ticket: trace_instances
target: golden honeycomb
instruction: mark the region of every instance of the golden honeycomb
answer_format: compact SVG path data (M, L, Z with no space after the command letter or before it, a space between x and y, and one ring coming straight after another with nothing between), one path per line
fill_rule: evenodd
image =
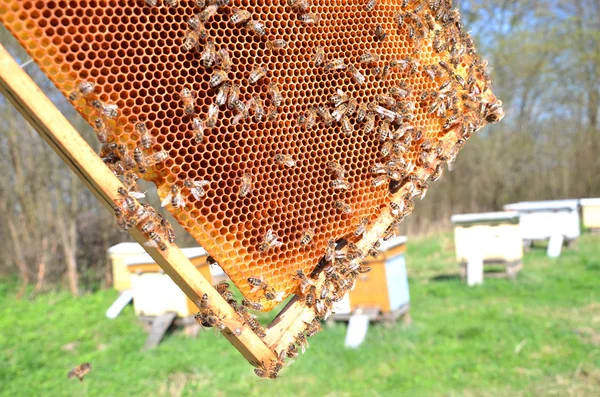
M141 176L155 183L163 199L173 184L181 184L187 179L210 181L199 201L183 187L184 208L168 207L180 224L213 256L246 297L262 304L264 310L270 310L279 300L266 300L262 289L253 292L248 277L261 277L282 299L298 291L297 269L309 275L326 252L327 241L345 238L355 242L354 232L364 217L374 220L380 212L388 208L391 197L389 183L374 187L371 167L381 161L380 118L374 133L365 133L355 114L349 117L351 131L347 135L337 121L327 127L321 118L313 129L299 123L299 117L312 107L326 106L332 112L329 99L339 88L365 106L400 84L411 91L401 102L415 104L410 110L414 138L404 159L420 168L426 166L419 160L421 152L451 131L458 135L464 120L446 129L450 118L429 111L434 99L428 92L445 92L444 83L454 78L441 66L440 62L464 78L449 85L459 92L451 106L458 117L475 113L473 131L485 125L485 111L497 103L468 36L461 36L461 26L446 0L346 1L311 0L306 11L286 0L225 1L204 25L217 49L228 48L232 64L227 75L231 83L240 85L240 99L245 102L258 95L272 109L269 85L276 82L284 98L276 119L263 118L259 123L252 114L235 125L236 111L220 106L216 126L205 130L203 143L196 143L191 125L193 116L205 119L218 91L208 84L217 67L205 68L200 60L207 41L201 39L198 50L182 51L182 41L189 30L188 19L201 11L196 1L174 1L171 7L165 1L121 0L4 0L0 5L0 19L66 97L84 79L96 84L91 98L118 105L119 115L111 125L113 138L133 152L140 138L133 126L143 120L154 140L152 150L168 152L168 159ZM331 71L315 64L313 56L318 47L324 48L325 63L340 58L364 75L365 84L358 84L348 69ZM237 8L250 12L252 20L263 23L266 34L262 37L243 24L235 25L229 20ZM348 191L333 190L330 184L335 177L327 168L328 161L339 161L352 188ZM97 116L87 97L73 103L91 124ZM283 244L262 253L258 248L270 228ZM194 93L194 115L185 114L180 91L189 87ZM251 174L254 188L247 197L240 197L240 177ZM266 76L253 85L248 81L251 72L262 65L268 70ZM291 155L296 165L288 168L273 161L277 154ZM468 105L462 94L467 93L466 85L479 102L480 110ZM359 57L369 51L379 59L371 65L360 64ZM352 206L352 214L344 214L334 207L338 199ZM309 245L299 244L304 231L311 229L316 233ZM398 60L385 80L375 68L389 65ZM287 43L286 48L274 49L267 43L281 39ZM405 16L401 28L396 20L398 12ZM303 22L308 17L317 17L316 23ZM431 76L431 64L440 72Z

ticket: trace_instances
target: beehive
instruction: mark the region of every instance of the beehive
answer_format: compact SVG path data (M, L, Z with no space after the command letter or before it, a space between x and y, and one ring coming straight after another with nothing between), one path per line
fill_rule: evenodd
M582 219L584 228L593 231L600 231L600 198L587 198L585 199L581 199L580 203L582 215Z
M227 78L240 86L240 97L244 102L257 95L270 107L269 84L277 83L284 97L275 119L249 117L234 125L235 111L221 106L215 128L206 129L203 142L195 143L191 116L185 114L179 94L184 87L195 91L194 115L204 119L218 92L208 84L216 68L204 69L200 59L205 43L198 50L182 51L182 41L189 28L186 21L200 10L193 1L180 1L172 8L160 0L152 7L147 1L58 1L5 0L0 6L0 19L65 95L72 93L78 82L86 80L96 83L92 96L73 103L90 123L97 117L89 101L96 99L119 106L119 117L109 123L112 139L133 151L140 138L133 125L144 121L154 140L153 151L166 150L169 158L142 175L156 184L163 198L173 185L188 179L209 181L205 196L197 200L184 188L185 207L169 209L176 218L219 263L246 297L261 303L266 311L279 302L265 300L263 290L252 293L247 278L261 277L283 297L298 290L297 269L309 275L325 252L327 240L357 239L353 233L363 218L374 219L382 211L386 211L391 197L388 183L374 188L370 168L382 160L379 133L363 133L363 124L354 116L349 117L351 133L344 133L339 123L325 124L322 119L314 129L298 124L299 117L312 107L329 106L329 99L339 88L363 105L374 102L377 96L403 84L409 93L402 100L404 121L414 127L404 160L419 169L426 168L430 152L444 161L451 160L467 138L487 122L501 119L500 103L492 94L483 65L448 1L313 1L306 11L291 7L286 0L226 1L204 25L218 49L227 48L233 62ZM361 86L348 70L328 71L314 64L313 53L322 46L326 63L340 58L363 74L366 81ZM236 7L250 12L253 20L264 24L265 36L256 35L246 27L229 22ZM339 161L352 188L348 191L335 190L329 185L334 178L326 167L328 161ZM445 117L429 112L435 97L428 92L446 92L450 89L453 100ZM270 228L284 245L262 253L257 249ZM254 188L247 197L240 197L240 177L251 174ZM421 25L405 22L398 28L396 14L400 12L418 16ZM267 75L255 84L248 83L250 73L261 65L267 68ZM297 164L290 169L273 161L276 154L291 155ZM303 247L299 241L304 231L310 229L317 233L309 245ZM380 59L367 67L358 60L368 50ZM277 50L268 48L268 41L284 39L288 47ZM352 214L341 213L334 205L340 199L351 206ZM385 80L377 70L396 62ZM316 16L316 23L304 23L301 15ZM403 175L396 188L410 182L410 175ZM378 26L387 37L374 34Z

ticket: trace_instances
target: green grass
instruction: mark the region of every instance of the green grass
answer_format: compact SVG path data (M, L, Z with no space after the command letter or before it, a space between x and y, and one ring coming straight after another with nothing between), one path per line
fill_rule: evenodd
M543 250L535 250L526 254L525 266L517 281L487 279L482 287L470 288L460 282L453 256L452 235L409 242L407 259L410 277L413 325L371 326L366 342L357 350L344 350L345 325L338 325L328 328L311 340L311 348L276 381L261 381L253 375L251 368L224 338L207 330L197 339L188 339L180 333L169 335L157 349L141 352L146 335L130 307L112 322L103 317L105 310L118 295L113 291L104 291L75 299L64 293L45 294L32 300L15 300L15 283L0 284L0 395L5 396L406 396L600 396L600 237L585 235L556 261L546 258ZM83 383L65 378L70 368L84 361L92 362L93 370Z

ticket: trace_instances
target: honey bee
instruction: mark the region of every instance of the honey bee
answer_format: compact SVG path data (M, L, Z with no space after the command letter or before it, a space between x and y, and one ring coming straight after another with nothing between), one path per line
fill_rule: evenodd
M156 6L158 2L158 0L145 0L145 3L150 6Z
M187 31L183 38L181 49L185 52L190 51L199 47L201 36L201 30L196 29Z
M221 282L213 286L215 287L214 288L222 295L229 291L228 290L230 286L228 282L224 281Z
M80 98L85 97L94 92L95 88L95 83L85 80L79 83L74 91L70 93L69 98L72 102Z
M247 106L248 108L252 107L254 110L254 117L257 122L258 122L262 121L265 116L266 113L263 101L258 95L254 95L251 99L252 106Z
M254 302L250 300L244 298L242 301L242 305L253 310L258 311L262 310L263 307L262 304L258 303L259 302Z
M274 291L276 290L268 290L270 291L265 291L265 299L270 300L275 300L279 302L283 300L284 296L284 292L283 291L277 292Z
M294 341L300 346L302 354L304 354L307 348L309 348L309 344L304 333L305 332L299 332Z
M246 22L247 21L251 18L251 16L250 12L236 8L232 8L233 14L230 19L230 22L235 25Z
M239 101L240 95L240 90L239 85L233 83L229 89L229 98L227 102L227 105L229 109L233 109L235 108L235 104Z
M94 121L94 132L95 130L97 136L100 143L105 144L108 142L108 136L110 132L109 129L101 118L96 118Z
M262 240L262 242L259 246L259 251L264 253L265 252L273 248L277 248L282 246L283 244L282 242L278 240L278 237L272 229L268 229L265 235Z
M336 190L352 190L352 185L346 180L342 178L338 178L330 182L330 187L331 187Z
M369 266L364 265L360 265L357 270L360 273L366 273L371 271L371 267ZM372 256L376 256L378 255L374 255ZM376 249L375 251L377 252Z
M325 70L329 71L346 69L346 66L343 58L337 58L325 64Z
M315 318L308 326L306 330L306 336L308 337L312 337L322 330L321 326L320 321L319 319Z
M352 126L348 117L349 116L344 115L340 120L343 132L348 136L351 136L353 131Z
M126 209L128 213L134 213L136 209L137 206L135 200L131 197L126 189L122 187L118 187L118 193L123 199L124 208Z
M277 154L276 154L274 158L275 162L281 165L285 166L289 168L292 168L296 166L296 162L291 155L287 155L279 153Z
M91 364L86 362L77 366L70 370L67 376L69 379L74 377L78 378L82 383L84 378L89 372L90 372L92 368Z
M318 23L320 19L319 15L313 13L309 13L311 12L300 15L298 18L300 21L306 24L316 24Z
M307 277L301 269L300 269L296 271L296 275L295 278L299 280L300 280L300 289L302 294L306 294L306 291L310 288L308 287L314 286L314 282Z
M174 243L176 238L176 235L174 230L172 227L165 218L161 216L160 219L160 224L163 229L164 230L167 237L167 239L170 243Z
M273 106L277 107L281 106L283 101L283 97L280 90L278 85L274 82L269 85L269 94L271 98L271 102Z
M269 107L267 112L267 116L266 117L267 121L274 121L278 118L279 114L278 110L274 107Z
M323 46L319 46L315 48L315 52L312 58L313 64L317 67L321 66L324 62L325 58L325 51Z
M253 287L252 288L250 292L253 293L260 290L265 290L269 288L269 286L264 280L263 276L259 276L261 277L250 277L247 279L249 284Z
M185 201L181 195L180 186L176 184L172 184L170 190L170 191L162 201L161 203L161 207L164 207L169 204L175 208L180 208L185 206Z
M271 40L266 43L267 48L272 51L279 50L286 48L288 44L285 40L281 39L274 39L276 40Z
M318 115L320 116L325 126L330 126L332 125L334 120L331 114L327 108L323 106L319 106L317 110Z
M137 166L140 173L145 173L147 170L146 165L142 151L137 145L134 149L134 160Z
M204 139L205 124L204 121L197 117L192 119L192 130L194 133L194 142L197 143L201 143Z
M316 109L312 108L309 108L306 113L306 128L309 129L313 128L316 124L317 117L318 113Z
M261 66L256 68L250 73L250 74L248 78L249 83L251 84L255 84L267 74L267 70L265 67Z
M205 68L210 68L214 65L219 61L219 57L215 47L215 43L212 39L208 39L204 50L201 55L201 62Z
M179 0L164 0L165 4L168 6L173 8L178 6L179 2Z
M348 106L344 103L342 103L332 112L331 116L332 116L334 120L339 122L344 115L346 114Z
M219 109L217 104L212 104L209 108L206 121L205 123L206 127L210 128L214 128L217 124L218 116Z
M118 147L119 156L122 162L125 169L126 170L130 170L136 167L136 163L132 157L128 153L126 145L120 144Z
M383 122L382 122L379 128L379 137L380 141L386 141L391 135L391 131L389 122L385 121Z
M308 292L306 295L305 302L306 306L311 307L312 307L316 299L316 288L313 284L312 287L311 285Z
M209 82L210 87L213 88L217 87L229 80L228 73L224 70L216 70L211 76Z
M198 16L201 21L206 22L216 14L218 10L219 6L216 4L212 4L208 6L203 10L203 11L198 14Z
M119 113L117 105L113 104L106 104L98 100L93 100L91 103L92 107L97 111L99 115L108 119L116 119Z
M355 236L359 236L365 233L367 229L367 227L370 221L368 217L364 217L366 218L362 218L358 225L358 226L354 233Z
M309 244L313 239L315 235L315 233L314 229L306 229L303 233L300 240L300 244L304 246Z
M229 71L231 70L232 63L231 58L229 52L226 48L222 48L217 51L218 60L219 62L219 66L222 70Z
M184 111L185 115L190 115L195 113L195 100L196 94L190 89L186 87L185 87L181 90L180 95L180 97L183 103Z
M344 178L345 176L345 169L336 161L329 161L327 164L328 169L335 174L337 178Z
M365 8L365 9L367 12L371 11L377 6L378 0L369 0L366 5Z
M380 59L379 58L368 51L365 51L359 58L359 63L364 64L369 64L375 62L376 62Z
M361 122L366 118L368 110L366 105L364 104L359 104L356 111L356 118L357 122Z
M253 178L251 174L245 173L239 179L241 182L241 184L239 192L239 197L243 198L247 196L252 192L253 188Z
M372 113L367 113L365 123L363 126L363 133L368 134L374 130L375 126L375 115Z
M356 69L352 64L348 69L355 83L359 84L360 85L364 85L364 84L366 80L363 74Z
M162 241L161 237L155 232L150 232L148 236L148 241L144 243L145 246L157 248L161 251L165 251L167 248L166 244Z
M263 24L257 21L251 20L246 23L246 28L250 30L252 32L262 37L266 34L266 31Z
M378 25L375 29L374 33L374 37L375 41L379 41L382 42L386 39L388 35L384 30L381 25Z
M342 212L342 214L348 215L352 214L353 211L351 206L348 204L342 201L339 201L339 200L334 203L334 207L341 212Z
M286 353L287 357L290 358L294 358L298 357L298 352L296 344L292 343L291 342Z
M186 179L183 184L184 186L189 189L195 199L198 200L205 196L206 193L204 187L210 185L210 182L206 180L195 181L190 179Z
M208 31L203 24L198 16L199 15L195 15L191 17L190 17L187 22L192 31L196 32L199 38L205 40L208 36ZM196 46L194 44L190 49Z

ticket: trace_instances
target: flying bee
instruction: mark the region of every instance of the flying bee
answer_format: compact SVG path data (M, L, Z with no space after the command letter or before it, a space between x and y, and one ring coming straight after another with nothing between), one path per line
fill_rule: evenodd
M245 173L239 179L241 183L239 194L240 197L243 198L247 196L252 192L253 188L253 178L251 174Z
M276 154L274 158L275 162L281 165L285 166L289 168L292 168L296 166L296 162L291 155L287 155L279 153L277 154Z
M196 94L190 89L186 87L185 87L181 90L180 95L180 97L183 103L184 111L185 115L190 115L195 113L195 103Z
M325 70L329 71L346 69L346 66L343 58L337 58L325 64Z
M365 9L367 12L371 11L377 6L378 0L369 0L366 5L365 8Z
M375 41L379 41L382 42L386 39L388 35L384 30L381 25L378 25L375 29L374 33L374 37Z
M173 184L170 189L170 191L161 202L161 207L164 207L169 204L175 208L180 208L185 206L185 201L181 194L181 189L179 185Z
M308 245L313 239L315 235L315 233L314 229L306 229L302 234L300 241L300 244L304 246Z
M319 22L320 18L318 14L308 12L310 13L301 14L298 18L300 21L306 24L316 24Z
M218 116L219 109L217 104L212 104L209 108L206 121L205 123L206 127L210 128L214 128L217 124Z
M301 271L300 269L296 271L296 276L293 278L300 280L300 290L302 294L306 294L306 291L310 288L308 287L314 286L314 282L307 277L302 270Z
M334 207L341 212L342 212L342 214L348 215L352 214L353 211L351 206L348 204L342 201L339 201L339 200L334 203Z
M246 22L247 21L251 18L251 14L248 11L235 8L232 9L233 13L233 14L230 18L230 22L235 25Z
M193 138L195 143L201 143L204 139L205 124L204 121L197 117L192 119L192 130L194 133L194 138Z
M325 58L325 51L323 46L318 46L315 50L312 60L315 66L317 67L321 66L324 62Z
M266 31L263 24L257 21L251 20L246 23L246 28L250 30L252 32L262 37L266 34Z
M338 178L330 182L330 187L331 187L335 190L352 190L352 185L346 180L342 178Z
M200 57L202 63L205 68L210 68L216 64L220 60L217 52L214 41L212 39L208 39L205 48Z
M283 97L280 90L278 85L274 82L269 85L269 94L271 98L271 102L273 106L277 107L281 106L283 101Z
M152 231L153 232L149 232L148 239L149 240L144 243L145 246L157 248L161 251L165 251L167 248L166 244L163 242L161 238L156 232Z
M364 76L357 68L352 65L350 65L348 69L355 83L359 84L360 85L364 85L364 84L366 80Z
M272 229L268 229L265 235L262 240L262 242L259 246L259 251L264 253L265 252L273 248L277 248L282 246L283 244L282 242L278 240L278 237Z
M250 277L247 279L249 284L253 287L252 288L250 292L253 293L262 289L262 290L266 290L270 287L269 286L264 280L263 276L259 276L261 277Z
M279 50L286 48L288 44L285 40L281 39L274 39L276 40L271 40L266 43L266 47L270 50L272 51Z
M119 113L118 108L116 104L106 104L98 100L93 100L91 103L92 107L103 117L110 119L116 119Z
M367 227L370 221L368 217L366 217L360 220L357 228L354 233L355 236L359 236L365 233L367 229Z
M248 78L248 82L251 84L255 84L256 83L261 79L266 76L267 72L266 68L262 66L255 68L250 74Z
M90 363L83 363L74 368L70 370L67 376L69 379L74 377L78 378L82 383L84 378L90 371L91 371L92 367Z
M316 299L316 288L313 284L312 287L311 285L308 292L306 295L305 302L306 306L311 307L312 307Z
M336 161L329 161L327 164L328 169L335 174L337 178L344 178L345 176L345 169Z
M189 189L195 199L198 200L205 196L206 193L204 187L210 185L210 182L206 180L195 181L191 179L186 179L183 184L187 189Z
M85 80L79 83L74 91L69 95L69 100L74 101L80 98L85 97L94 92L95 88L95 83Z
M229 80L228 73L224 70L216 70L211 76L209 82L210 87L213 88L217 87Z

